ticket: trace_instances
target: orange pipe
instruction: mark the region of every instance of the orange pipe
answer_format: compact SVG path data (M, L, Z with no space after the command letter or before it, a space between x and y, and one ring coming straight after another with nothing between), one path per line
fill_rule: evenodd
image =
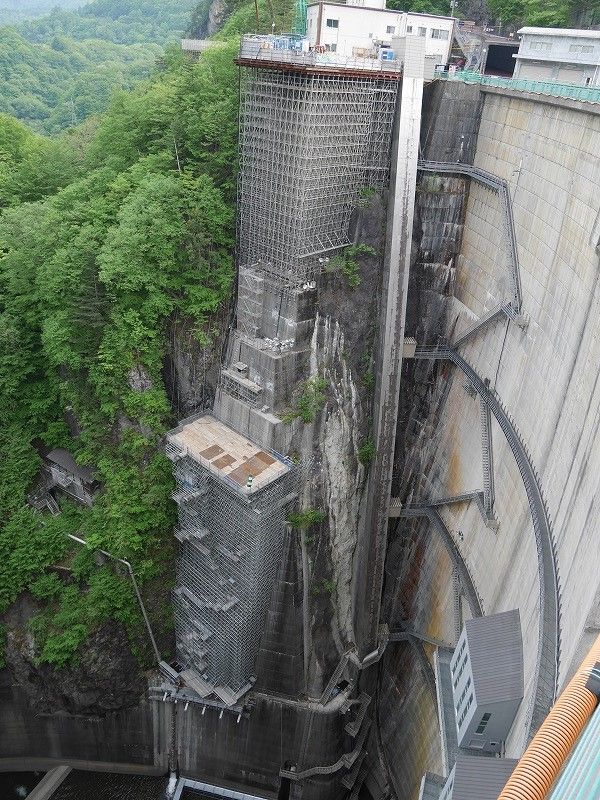
M600 635L594 644L574 676L563 691L525 751L497 800L544 800L580 734L595 710L598 700L594 693L585 687L591 669L600 658Z

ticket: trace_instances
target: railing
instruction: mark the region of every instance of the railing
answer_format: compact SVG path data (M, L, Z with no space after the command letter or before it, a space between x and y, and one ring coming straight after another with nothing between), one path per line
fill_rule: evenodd
M429 161L419 161L418 168L422 171L444 174L459 174L467 176L497 193L502 207L502 226L505 238L507 242L511 285L513 297L510 303L502 305L502 311L517 321L520 317L522 306L522 295L518 254L511 199L507 182L503 179L495 175L473 165L460 163Z
M484 75L478 72L464 70L451 73L436 73L437 79L457 80L463 82L536 94L556 96L591 103L600 103L600 87L581 86L574 84L563 84L546 81L542 81Z
M529 736L533 735L549 711L557 695L561 640L560 619L560 578L557 566L556 545L546 501L541 488L541 483L528 449L512 418L493 389L487 386L467 361L447 345L417 348L415 357L433 360L446 358L461 369L484 402L486 402L504 434L511 450L522 478L531 512L538 560L540 603L540 625L535 685L528 711L528 724ZM402 515L409 516L405 508ZM429 509L429 514L434 513L434 509Z
M472 617L480 617L484 615L483 603L477 589L468 567L441 516L435 508L424 505L423 506L405 507L402 512L402 516L406 518L419 517L425 517L440 536L452 563L453 568L457 570L471 613Z
M491 427L491 411L489 405L480 398L481 433L482 451L482 465L484 484L484 507L485 513L488 518L493 517L493 513L495 498L494 471L493 458L493 445Z
M283 36L248 34L242 37L239 55L239 59L243 61L255 61L273 63L292 64L297 66L321 69L341 68L351 70L400 73L404 64L399 60L383 60L377 57L350 57L340 53L307 51L308 42L300 37L291 35Z
M300 771L293 769L281 769L279 774L294 781L298 781L318 775L329 775L337 772L344 767L351 769L362 753L364 744L370 727L371 721L367 719L363 724L361 733L352 751L343 755L334 764L314 766Z

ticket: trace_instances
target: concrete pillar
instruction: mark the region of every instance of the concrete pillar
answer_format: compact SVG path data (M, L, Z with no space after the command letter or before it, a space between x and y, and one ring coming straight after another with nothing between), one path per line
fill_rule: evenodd
M357 549L354 621L355 638L359 654L362 658L376 648L386 547L395 440L399 400L400 382L409 278L424 76L424 38L407 36L405 61L400 104L397 108L392 156L382 296L381 300L378 363L374 407L374 438L376 454L371 467L366 515Z

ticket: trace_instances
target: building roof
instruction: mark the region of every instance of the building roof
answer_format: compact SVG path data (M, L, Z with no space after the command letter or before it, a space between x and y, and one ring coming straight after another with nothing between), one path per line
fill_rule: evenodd
M600 39L600 30L567 29L561 28L523 27L516 32L520 35L538 35L569 38L585 38Z
M453 789L449 797L453 800L497 800L499 794L502 790L517 764L517 760L474 756L459 756L453 774Z
M465 625L477 704L484 705L522 699L524 694L523 646L519 610L515 609L489 616L467 620Z
M252 490L255 491L267 485L289 471L290 467L282 460L275 455L267 452L211 415L205 414L185 422L167 435L168 441L181 449L185 454L199 463L211 472L236 484L242 488L248 488L248 478L252 477Z
M73 456L68 450L61 448L57 448L46 454L46 459L51 462L60 466L68 472L86 482L93 482L95 479L95 473L93 468L81 465L76 462Z
M446 782L446 779L433 773L424 773L421 783L419 798L418 800L439 800L442 789Z

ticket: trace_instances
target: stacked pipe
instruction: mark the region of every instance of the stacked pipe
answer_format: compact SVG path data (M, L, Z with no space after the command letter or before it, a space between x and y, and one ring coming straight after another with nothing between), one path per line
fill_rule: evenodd
M598 704L598 697L589 687L591 671L600 660L600 635L594 644L574 676L563 691L527 748L497 800L544 800L557 777L578 738L591 717Z

